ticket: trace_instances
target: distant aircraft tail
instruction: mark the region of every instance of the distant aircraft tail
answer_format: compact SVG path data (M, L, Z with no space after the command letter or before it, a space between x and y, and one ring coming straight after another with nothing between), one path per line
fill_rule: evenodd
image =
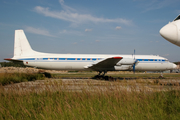
M34 55L36 51L32 50L32 49L27 39L23 30L15 30L15 34L14 45L14 57L12 58L19 58L23 57L30 56Z

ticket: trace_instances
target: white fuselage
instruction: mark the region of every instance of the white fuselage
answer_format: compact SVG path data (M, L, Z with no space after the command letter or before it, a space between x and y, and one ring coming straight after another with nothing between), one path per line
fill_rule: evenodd
M89 54L50 54L42 53L42 55L35 56L31 57L18 58L18 60L23 60L23 64L27 66L31 66L44 69L63 70L92 70L84 67L86 66L93 63L97 62L99 60L112 56L120 56L127 59L134 59L134 56L130 55L109 55ZM136 70L139 71L161 71L165 70L174 69L176 66L165 58L159 56L151 55L136 55L135 58L138 62L136 66ZM117 71L126 70L133 70L132 65L133 64L129 64L123 63L125 64L118 64L118 63L112 68L108 68L107 71L114 71L119 70ZM103 69L99 69L96 71L103 71Z

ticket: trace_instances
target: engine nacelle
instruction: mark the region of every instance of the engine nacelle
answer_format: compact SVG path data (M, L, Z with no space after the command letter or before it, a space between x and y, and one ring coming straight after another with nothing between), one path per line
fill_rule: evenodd
M135 62L136 61L132 58L125 58L121 60L116 64L117 66L124 65L133 65Z

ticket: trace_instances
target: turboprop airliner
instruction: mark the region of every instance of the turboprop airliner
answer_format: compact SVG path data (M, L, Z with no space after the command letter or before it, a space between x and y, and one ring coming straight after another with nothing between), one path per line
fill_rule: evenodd
M171 22L168 23L168 24L161 28L160 33L161 36L170 42L178 46L180 46L180 15L175 18L177 19L175 19Z
M29 66L43 69L58 70L89 70L98 71L99 75L103 75L108 71L158 71L171 70L177 67L176 66L176 65L168 61L168 59L155 55L120 55L98 54L54 54L38 52L33 50L30 45L25 35L23 30L15 30L14 49L14 54L13 58L4 59L6 60L15 62L22 63L27 66Z

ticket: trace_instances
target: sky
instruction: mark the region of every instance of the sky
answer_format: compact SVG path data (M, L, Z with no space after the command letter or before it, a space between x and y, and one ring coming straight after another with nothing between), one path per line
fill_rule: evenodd
M33 49L40 52L68 54L133 54L135 48L135 50L137 55L159 55L168 59L169 61L174 62L180 61L180 47L170 43L160 36L159 31L161 28L169 22L174 20L180 13L180 7L179 9L180 1L178 0L0 0L0 62L4 62L3 58L12 58L14 49L14 32L18 29L23 29L30 44Z

